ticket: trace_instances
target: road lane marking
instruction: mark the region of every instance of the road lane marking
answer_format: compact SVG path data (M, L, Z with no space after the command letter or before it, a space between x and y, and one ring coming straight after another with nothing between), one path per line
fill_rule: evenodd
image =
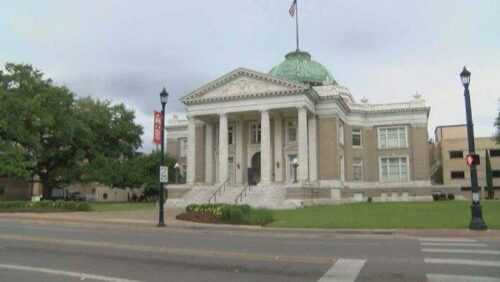
M476 266L500 267L500 261L480 260L457 259L448 259L428 258L424 258L424 262L430 264L448 264Z
M469 243L473 243L478 241L473 239L455 238L433 238L429 237L427 238L420 238L418 239L422 242L456 242Z
M421 246L433 246L452 247L487 247L487 245L483 243L449 243L445 242L441 243L429 242L420 242Z
M72 246L105 248L131 251L155 253L182 256L207 257L213 258L236 259L256 261L266 261L277 262L298 263L321 264L331 264L337 260L333 257L291 256L279 256L268 254L229 251L207 250L197 249L173 248L164 246L138 245L121 244L117 243L101 241L90 241L66 239L16 235L10 235L0 234L0 240L9 240L50 244Z
M86 279L98 281L113 282L141 282L136 280L131 280L113 277L97 275L85 273L74 272L58 270L54 269L33 267L20 265L6 264L0 264L0 268L23 271L34 272L49 274L58 276L62 276L75 277L81 280L86 280Z
M321 278L318 282L354 282L359 274L364 265L367 260L343 259L339 259Z
M468 254L476 254L495 255L500 255L500 251L490 250L484 250L464 249L446 249L428 248L424 248L420 250L423 252L434 253L439 253Z
M472 276L453 275L433 274L427 274L427 276L428 282L472 282L470 281L479 282L500 282L499 278L488 277Z

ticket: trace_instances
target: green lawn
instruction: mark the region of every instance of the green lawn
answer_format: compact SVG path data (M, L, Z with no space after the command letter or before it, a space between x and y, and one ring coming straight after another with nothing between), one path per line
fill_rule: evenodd
M462 201L448 201L441 202L361 203L313 207L291 210L280 210L272 211L275 221L267 226L274 227L315 228L342 228L365 229L420 228L467 228L470 220L470 202ZM483 214L489 229L500 229L500 201L482 201Z
M154 209L156 204L157 203L149 203L151 202L145 203L140 203L118 202L114 203L98 202L93 202L95 203L90 203L93 212L94 211L100 212L107 211L122 211L139 210L143 210Z

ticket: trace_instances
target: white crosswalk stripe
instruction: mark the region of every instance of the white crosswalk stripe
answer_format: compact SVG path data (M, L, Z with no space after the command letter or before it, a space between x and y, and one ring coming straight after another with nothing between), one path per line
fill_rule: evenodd
M319 282L354 282L359 274L364 265L367 260L349 259L339 259L318 281Z
M420 245L423 246L432 246L451 247L487 247L487 245L483 243L463 243L457 242L459 243L451 242L421 242Z
M472 273L478 273L478 276L460 275L440 273L431 273L426 275L428 282L467 282L471 281L484 282L500 282L500 277L496 277L479 276L480 272L484 274L480 269L490 269L500 267L500 260L492 260L493 256L500 255L500 251L490 249L486 243L472 239L450 238L419 238L422 253L429 255L433 255L433 257L424 257L424 263L431 265L441 265L440 270L446 271L445 266L455 267L462 266L476 267L479 269ZM453 257L453 255L460 255L460 257ZM488 256L485 260L484 256ZM493 272L495 276L497 272Z
M500 251L490 250L484 250L464 249L448 249L428 248L424 248L420 250L423 252L434 253L440 253L461 254L476 254L495 255L500 255Z
M471 281L478 282L500 282L500 278L489 277L471 276L454 275L432 274L427 274L427 276L428 282L473 282Z

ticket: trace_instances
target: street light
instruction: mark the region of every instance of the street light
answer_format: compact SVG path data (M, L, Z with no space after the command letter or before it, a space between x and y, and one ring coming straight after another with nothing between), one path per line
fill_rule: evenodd
M292 162L292 163L294 170L294 179L293 183L297 183L297 167L299 166L298 159L296 158L294 158Z
M175 176L176 184L179 184L179 172L180 166L178 162L176 162L174 166L175 170L175 174L176 174Z
M165 109L168 99L168 93L164 87L160 94L160 98L162 109L161 114L162 112L161 134L161 166L164 166L164 146L165 124ZM158 226L160 227L164 227L165 225L164 214L164 184L161 180L160 182L159 205L159 221Z
M482 214L482 209L480 203L480 193L478 183L477 175L477 171L476 167L477 163L471 162L469 166L470 167L471 187L472 196L471 215L471 221L468 229L475 230L486 230L487 226L484 221ZM471 108L470 95L469 89L471 73L464 66L463 70L460 74L461 81L464 87L464 92L466 112L467 128L468 141L469 151L469 155L474 156L475 154L475 143L473 127Z

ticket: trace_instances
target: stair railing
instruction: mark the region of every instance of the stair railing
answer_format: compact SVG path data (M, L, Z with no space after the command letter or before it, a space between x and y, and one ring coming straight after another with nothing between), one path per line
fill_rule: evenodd
M248 196L247 195L247 192L251 191L250 190L250 185L248 184L246 184L242 191L239 193L235 200L235 204L237 204L243 201L244 197Z
M224 191L225 192L227 184L229 179L226 179L217 189L210 197L208 201L209 204L212 204L212 200L215 204L217 200L217 195L221 195Z

